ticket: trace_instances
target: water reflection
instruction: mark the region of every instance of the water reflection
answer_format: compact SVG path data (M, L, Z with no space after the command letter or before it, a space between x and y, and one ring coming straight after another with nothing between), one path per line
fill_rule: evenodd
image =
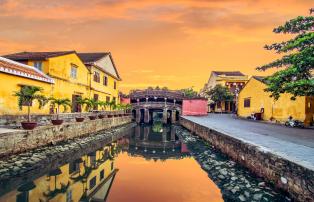
M155 127L155 125L151 126L136 126L133 133L131 133L128 137L124 137L119 144L123 149L123 151L127 151L131 156L141 156L148 160L150 159L159 160L164 160L173 158L178 159L189 155L187 148L180 140L175 131L174 127L168 126L163 127L159 128L159 126ZM121 143L123 141L124 145Z
M207 173L202 170L195 159L191 157L186 146L176 134L174 127L170 126L164 126L157 122L152 126L137 126L131 129L127 135L110 144L97 149L89 153L86 151L84 155L79 158L70 160L70 162L42 174L36 179L29 177L15 187L0 187L0 201L10 202L13 201L21 202L36 201L63 201L67 202L84 201L108 201L112 202L119 201L149 201L153 202L166 201L222 201L220 189L208 178ZM15 186L14 183L9 182L10 186ZM11 181L16 182L12 177ZM90 143L89 148L92 147Z
M118 170L114 166L114 158L116 150L116 144L113 143L102 148L81 157L67 164L63 165L56 169L50 171L46 174L32 181L27 181L19 186L18 188L3 195L0 199L0 201L15 201L19 202L38 201L64 201L68 202L73 201L105 201L108 194L112 183Z

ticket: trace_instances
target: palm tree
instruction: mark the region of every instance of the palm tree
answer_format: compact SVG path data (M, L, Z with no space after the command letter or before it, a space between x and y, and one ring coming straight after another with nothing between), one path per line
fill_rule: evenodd
M113 101L109 102L109 105L108 103L110 110L110 111L116 109L116 105L117 106L115 102L115 100L111 100Z
M99 102L97 100L93 99L85 98L86 109L87 111L91 111L99 105Z
M62 106L64 110L65 111L66 111L68 106L71 107L71 102L70 100L66 98L67 99L64 99L60 98L62 99L54 98L49 98L50 101L51 99L51 103L53 106L54 109L56 105L57 107L57 120L59 120L60 105L61 106Z
M79 106L80 105L81 110L80 111L80 119L82 116L82 109L83 107L86 103L86 98L82 99L84 98L78 97L77 96L76 102Z
M23 86L20 91L13 93L15 94L13 95L18 97L18 106L21 111L22 109L22 108L26 103L28 110L27 122L30 123L31 123L30 109L34 100L37 100L39 104L39 109L41 109L46 103L47 105L48 100L46 97L38 93L41 93L43 89L41 87L31 86Z

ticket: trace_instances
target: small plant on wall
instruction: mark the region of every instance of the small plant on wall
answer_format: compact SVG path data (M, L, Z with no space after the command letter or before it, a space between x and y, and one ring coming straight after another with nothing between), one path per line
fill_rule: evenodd
M91 99L85 98L86 110L90 112L94 110L94 109L98 107L99 103L97 100L93 99ZM98 117L95 115L90 115L89 118L90 120L94 120Z
M76 102L80 107L80 111L79 109L80 114L79 117L77 117L75 118L77 122L82 122L84 121L84 117L82 117L82 109L83 107L86 103L86 99L80 98L82 97L78 97L76 98Z
M15 94L13 95L18 97L18 106L21 111L24 105L25 106L27 107L27 121L21 122L22 127L29 130L34 129L37 125L37 123L31 121L31 113L30 111L34 100L37 100L39 104L39 109L41 109L46 103L47 105L48 99L44 96L39 93L42 93L42 88L34 86L23 86L20 91L13 93Z
M60 120L59 117L60 110L60 106L62 106L64 110L64 113L67 109L67 107L71 107L71 101L69 99L65 99L52 98L48 99L51 100L51 105L52 103L53 108L57 108L56 117L56 119L51 120L53 125L61 125L63 122L63 120Z

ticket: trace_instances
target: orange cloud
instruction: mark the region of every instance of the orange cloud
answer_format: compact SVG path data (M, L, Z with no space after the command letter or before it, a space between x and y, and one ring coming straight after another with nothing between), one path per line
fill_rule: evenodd
M3 54L19 51L75 50L80 51L111 51L123 78L122 86L124 91L137 87L142 88L153 85L166 86L173 88L180 88L194 86L199 89L207 79L211 70L240 70L248 74L262 74L255 71L255 67L271 61L278 56L263 49L263 45L291 37L272 34L272 29L289 19L299 15L307 15L309 7L313 6L311 0L260 0L256 1L246 0L91 0L57 0L53 1L43 0L0 0L0 53Z

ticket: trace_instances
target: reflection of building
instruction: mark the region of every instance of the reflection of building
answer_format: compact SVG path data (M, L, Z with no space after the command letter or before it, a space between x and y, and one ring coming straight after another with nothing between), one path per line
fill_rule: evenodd
M123 143L128 143L128 153L135 156L142 156L148 159L152 159L156 160L161 159L180 158L188 155L188 152L179 138L175 133L175 129L172 127L163 127L160 132L154 132L151 126L146 126L142 127L137 125L133 133L128 137L129 141L123 141Z
M295 119L302 121L304 121L308 124L313 123L314 105L314 97L297 97L296 100L291 100L291 94L282 94L277 101L270 97L270 93L263 91L267 87L263 78L264 77L253 76L248 82L240 93L239 96L238 115L244 117L250 116L253 113L258 113L262 112L262 119L267 120L273 119L279 121L286 121L290 115Z
M54 170L51 170L48 174L37 179L23 184L15 190L12 191L1 197L0 199L6 201L19 201L23 202L34 201L57 201L55 202L63 201L67 202L74 201L105 201L117 171L114 167L114 162L113 160L114 156L115 144L112 144L94 152L92 152L68 164L62 166Z
M248 76L241 73L242 72L236 71L228 71L224 72L218 71L212 71L207 83L206 82L204 86L200 93L200 95L206 97L206 96L205 92L213 88L217 85L220 84L220 85L228 87L231 93L236 94L242 89L244 85L248 80ZM213 104L210 99L209 101L210 107L209 106L209 111L220 112L231 112L235 110L235 104L236 100L230 102L228 101Z

